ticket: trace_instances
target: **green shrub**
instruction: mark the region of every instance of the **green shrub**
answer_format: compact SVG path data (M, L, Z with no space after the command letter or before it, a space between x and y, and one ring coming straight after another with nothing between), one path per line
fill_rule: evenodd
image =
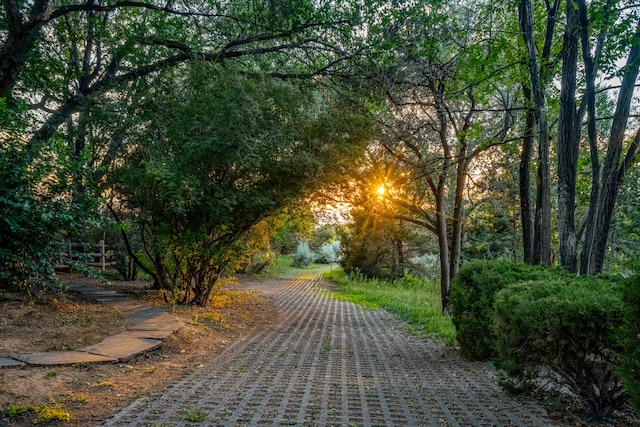
M24 153L20 142L7 137L0 132L0 289L6 290L29 291L35 287L44 287L51 283L53 270L52 265L60 256L60 248L58 243L71 238L83 229L86 220L90 218L95 209L97 199L92 198L90 188L73 198L59 196L72 190L64 187L74 174L80 176L76 168L80 168L81 160L74 161L67 159L65 168L56 168L43 162L34 162ZM61 150L56 156L64 156Z
M324 264L329 264L337 262L340 260L340 254L341 250L339 241L334 241L332 242L326 242L322 244L318 250L318 258L316 262Z
M614 362L619 350L618 332L622 319L621 309L622 303L619 284L615 279L600 276L534 281L506 287L495 295L494 330L495 347L498 353L495 362L497 368L502 369L521 385L531 384L541 376L578 397L588 412L601 416L608 416L623 402L624 396L619 377L614 372Z
M531 266L505 261L474 261L463 266L458 273L452 283L451 295L453 322L455 326L457 339L463 356L472 360L488 360L495 356L495 351L493 347L492 323L494 299L495 294L508 285L519 283L524 281L558 277L566 274L561 270L538 266Z
M249 262L240 269L243 273L258 274L262 272L269 266L273 265L275 262L275 254L271 251L267 251L263 250L255 253L251 255Z
M305 241L301 241L298 245L294 254L293 259L293 265L296 267L305 267L311 264L315 261L317 257L315 253L310 249L309 244Z
M629 395L631 403L636 409L640 410L640 275L636 275L630 279L625 283L623 293L624 309L623 313L624 317L624 322L622 330L622 342L623 350L620 362L620 370L621 374L624 379L624 386Z
M430 253L424 254L410 258L408 268L411 273L423 277L433 281L439 280L440 276L440 262L439 255Z

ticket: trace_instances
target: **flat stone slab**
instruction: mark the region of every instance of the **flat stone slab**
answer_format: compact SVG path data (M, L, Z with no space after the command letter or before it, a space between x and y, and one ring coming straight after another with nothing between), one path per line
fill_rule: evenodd
M159 308L155 307L142 307L128 313L130 317L126 327L127 330L145 330L149 331L160 330L171 330L176 331L182 327L182 323L178 319Z
M67 288L73 291L81 293L106 305L115 305L126 302L131 300L126 295L120 294L112 290L90 285L76 284L66 284Z
M132 357L145 352L154 350L158 348L163 344L161 340L145 338L141 338L129 335L128 333L121 333L107 338L101 342L85 348L80 349L80 351L121 360Z
M69 365L77 363L114 362L118 361L114 358L102 355L91 354L81 351L70 351L68 352L52 352L42 353L24 354L13 356L16 359L31 365Z
M0 357L0 368L25 366L24 365L24 363L14 359Z
M164 340L175 332L173 329L169 330L146 330L126 330L117 335L121 337L124 336L128 336L134 338L144 338L153 339Z

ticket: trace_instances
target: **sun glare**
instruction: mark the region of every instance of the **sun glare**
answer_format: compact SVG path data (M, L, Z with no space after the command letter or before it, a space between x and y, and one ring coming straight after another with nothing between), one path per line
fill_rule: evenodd
M385 187L386 186L382 185L378 187L377 191L378 195L382 195L381 196L385 194Z

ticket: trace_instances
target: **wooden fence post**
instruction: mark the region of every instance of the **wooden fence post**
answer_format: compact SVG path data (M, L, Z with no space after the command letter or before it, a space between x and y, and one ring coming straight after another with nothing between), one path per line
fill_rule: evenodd
M102 271L105 271L106 267L106 257L105 242L103 238L102 240L101 238L100 243L101 264Z

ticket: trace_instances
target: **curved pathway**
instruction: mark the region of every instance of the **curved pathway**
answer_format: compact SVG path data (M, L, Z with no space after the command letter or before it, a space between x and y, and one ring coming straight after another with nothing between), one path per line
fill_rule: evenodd
M105 422L104 426L342 426L546 426L553 424L541 407L531 401L521 402L506 395L497 385L488 365L464 361L457 354L439 343L422 340L405 332L406 324L383 310L368 310L354 304L331 299L321 287L319 274L261 282L254 287L273 300L281 314L276 327L236 342L211 358L207 363L168 388L160 395L138 400Z

